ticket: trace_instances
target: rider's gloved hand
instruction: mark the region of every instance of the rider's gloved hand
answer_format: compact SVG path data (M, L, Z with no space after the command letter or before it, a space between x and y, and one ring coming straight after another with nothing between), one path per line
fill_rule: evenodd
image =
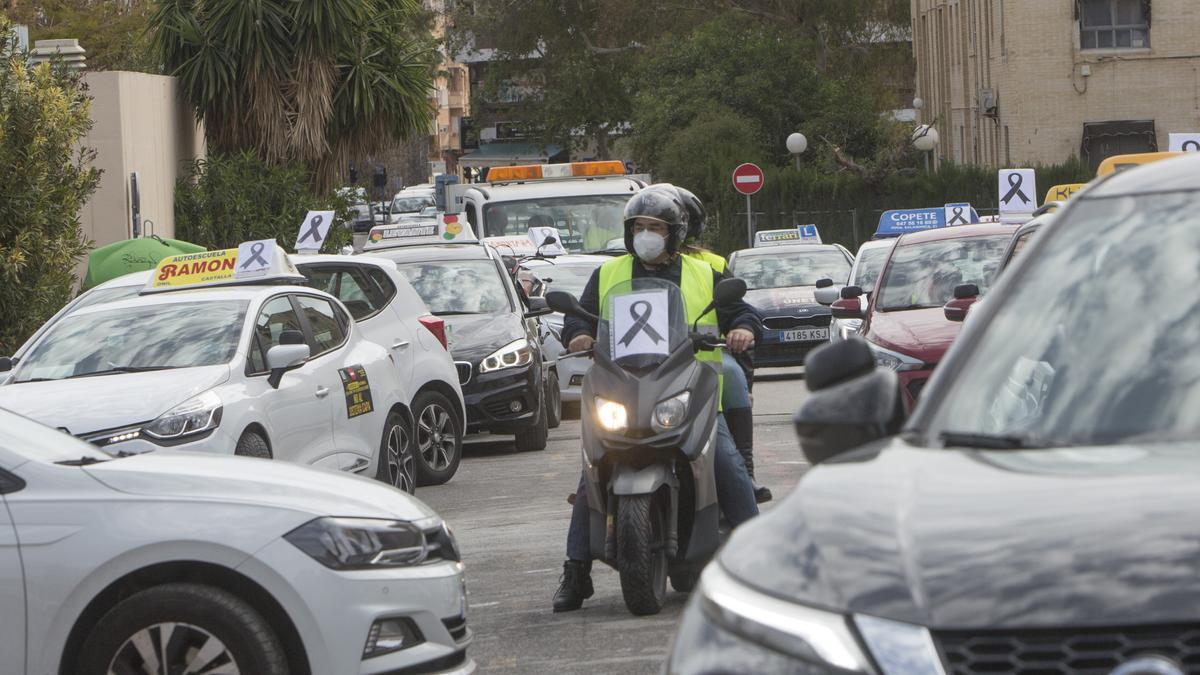
M577 353L585 350L592 349L595 341L593 337L585 334L586 335L579 335L572 339L568 346L568 352Z
M734 328L726 335L726 343L729 349L734 353L741 353L750 348L754 345L754 335L752 331L742 328Z

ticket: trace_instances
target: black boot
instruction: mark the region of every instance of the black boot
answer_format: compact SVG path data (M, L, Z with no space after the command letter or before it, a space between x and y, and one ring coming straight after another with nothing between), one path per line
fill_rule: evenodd
M564 570L560 580L560 586L553 599L553 611L557 613L577 610L581 608L583 601L591 597L595 593L590 575L591 561L585 561L567 560L564 564Z
M753 417L751 408L738 408L725 411L726 421L739 453L742 457L753 486L756 503L763 503L771 500L773 496L771 492L767 487L759 485L755 479L753 449Z

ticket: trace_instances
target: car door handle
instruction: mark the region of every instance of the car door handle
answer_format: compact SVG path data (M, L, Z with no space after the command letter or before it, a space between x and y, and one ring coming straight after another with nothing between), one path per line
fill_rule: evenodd
M406 340L397 340L392 346L393 349L402 349L407 348L410 344L410 342Z
M330 391L327 387L319 386L316 390L316 394L315 394L317 398L323 398L327 396Z

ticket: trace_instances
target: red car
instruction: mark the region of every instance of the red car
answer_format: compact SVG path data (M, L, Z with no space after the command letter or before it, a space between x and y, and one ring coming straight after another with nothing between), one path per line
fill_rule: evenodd
M1003 255L1014 233L1014 227L986 224L948 227L902 235L891 251L864 313L858 300L862 290L853 286L842 289L841 298L832 305L832 313L835 318L864 318L861 334L871 348L877 364L897 371L907 405L911 408L932 372L959 332L968 307L985 291L998 272Z

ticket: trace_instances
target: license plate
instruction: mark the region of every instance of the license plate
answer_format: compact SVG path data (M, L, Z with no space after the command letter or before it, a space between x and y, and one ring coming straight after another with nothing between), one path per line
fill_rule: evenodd
M781 332L781 342L809 342L829 339L829 328L823 327L821 328L798 329L792 330L785 330Z

